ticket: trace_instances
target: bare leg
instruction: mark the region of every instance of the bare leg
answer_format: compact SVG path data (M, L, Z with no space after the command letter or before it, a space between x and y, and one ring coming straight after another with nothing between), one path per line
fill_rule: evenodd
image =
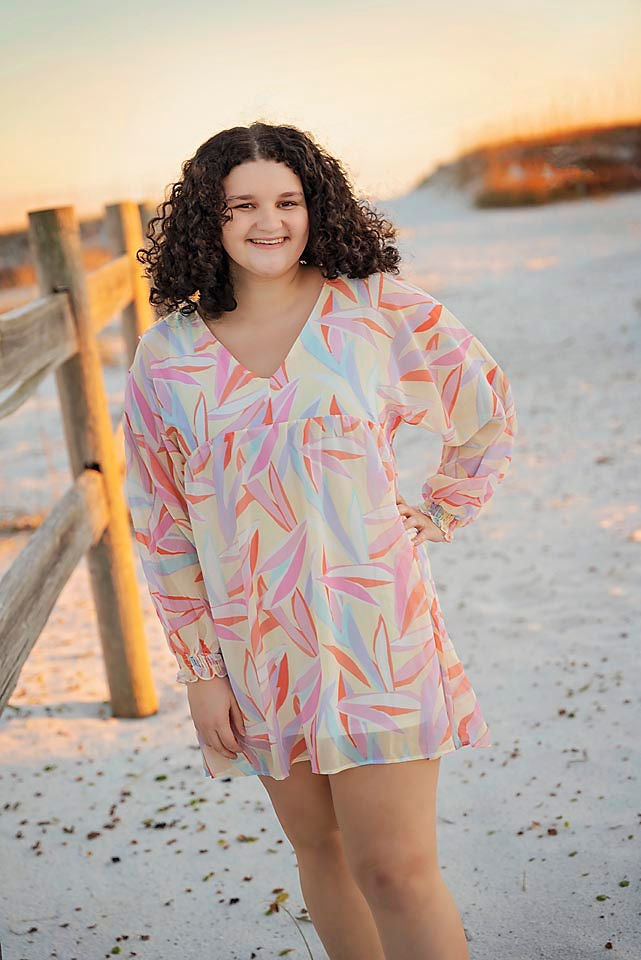
M338 831L334 840L325 839L325 850L300 847L296 849L301 887L307 908L316 930L331 960L386 960L371 911L365 898L353 878L346 859Z
M460 915L455 902L439 871L432 875L391 881L379 876L368 890L368 896L383 946L385 960L469 960L467 943Z
M383 947L385 960L469 960L466 937L456 904L439 871L436 842L436 791L440 759L421 759L383 764L368 764L329 775L336 816L342 833L345 850L353 874L371 908Z
M259 778L268 792L277 817L296 853L301 887L307 909L330 960L385 960L377 929L368 903L351 873L334 813L332 797L327 775L312 774L310 762L300 761L293 764L290 776L280 781L264 776Z

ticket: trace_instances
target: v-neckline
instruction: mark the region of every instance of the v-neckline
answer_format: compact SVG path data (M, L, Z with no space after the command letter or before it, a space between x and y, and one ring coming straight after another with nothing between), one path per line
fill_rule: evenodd
M279 367L269 376L260 376L245 366L215 335L196 309L193 315L197 324L201 326L214 344L221 351L242 371L255 379L268 383L273 382L285 368L300 340L323 302L326 293L331 281L324 277L323 283L317 298L309 314Z

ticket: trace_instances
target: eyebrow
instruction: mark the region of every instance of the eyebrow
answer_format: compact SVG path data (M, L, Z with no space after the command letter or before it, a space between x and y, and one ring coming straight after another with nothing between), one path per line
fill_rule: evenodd
M253 195L233 195L225 198L227 201L239 199L244 200L249 200L254 199ZM288 191L280 194L279 197L303 196L303 193L299 191Z

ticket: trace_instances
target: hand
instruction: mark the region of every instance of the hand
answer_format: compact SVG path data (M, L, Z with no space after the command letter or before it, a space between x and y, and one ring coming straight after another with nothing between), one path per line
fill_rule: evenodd
M228 677L215 676L210 679L201 679L187 684L189 706L194 725L205 744L227 758L236 759L237 754L242 748L236 739L236 734L246 735L243 716L235 697Z
M408 504L399 494L396 500L400 512L404 519L403 521L406 528L413 527L418 529L417 534L411 538L414 546L425 541L440 542L446 542L443 532L430 517L421 510L418 506L414 507Z

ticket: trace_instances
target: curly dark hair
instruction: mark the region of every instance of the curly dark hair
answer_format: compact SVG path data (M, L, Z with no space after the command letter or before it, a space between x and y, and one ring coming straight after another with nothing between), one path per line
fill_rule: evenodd
M195 295L202 312L209 318L216 318L236 307L227 254L221 242L221 227L232 217L224 197L222 181L236 165L261 158L285 163L301 180L309 218L309 236L301 260L320 269L325 279L334 279L341 273L353 278L364 278L378 271L398 273L401 257L393 242L398 230L365 201L355 197L341 163L321 148L310 134L292 126L255 121L248 126L236 126L221 131L202 144L193 156L182 164L182 179L172 185L170 197L156 207L157 216L150 219L145 232L150 245L137 251L136 259L147 266L143 274L152 281L150 303L168 311L179 309L187 315L196 309Z

